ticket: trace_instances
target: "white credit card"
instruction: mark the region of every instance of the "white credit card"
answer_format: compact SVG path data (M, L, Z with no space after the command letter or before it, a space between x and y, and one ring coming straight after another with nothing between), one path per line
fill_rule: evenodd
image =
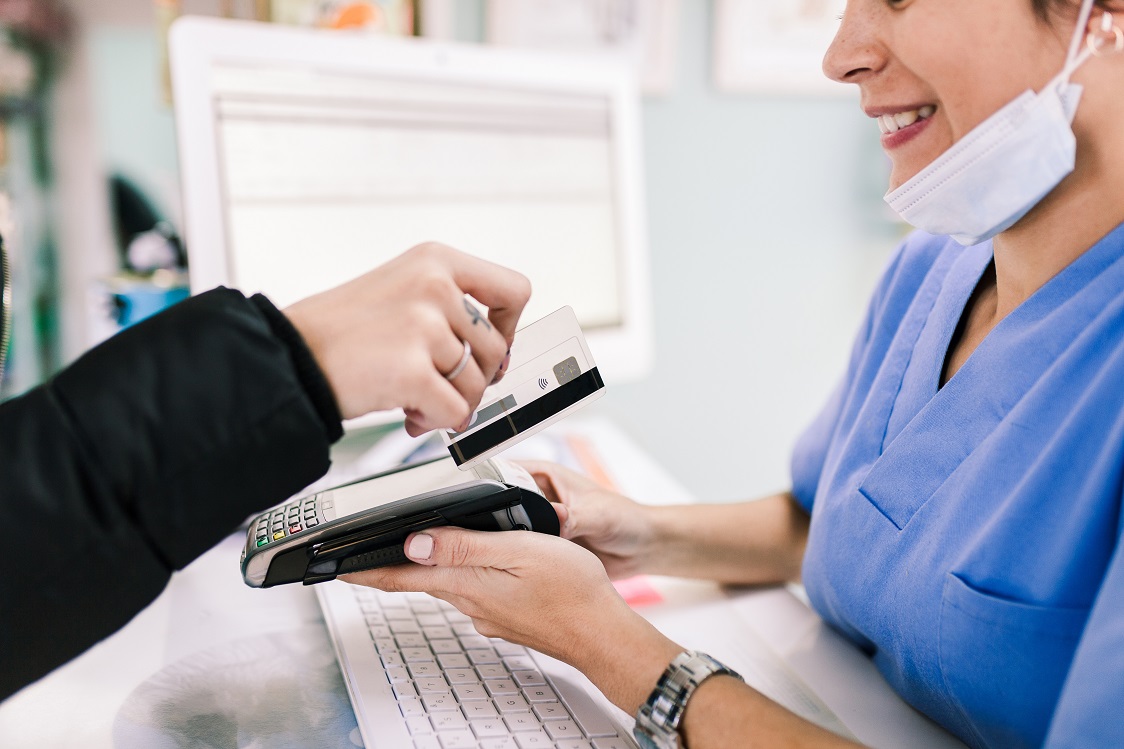
M572 309L568 305L516 332L508 370L501 382L487 388L465 432L443 431L441 437L459 468L465 470L534 434L603 394L604 385Z

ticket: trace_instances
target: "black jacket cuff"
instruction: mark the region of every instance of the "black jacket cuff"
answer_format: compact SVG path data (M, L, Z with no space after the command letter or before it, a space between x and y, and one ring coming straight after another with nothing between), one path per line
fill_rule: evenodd
M334 394L324 374L300 333L284 313L279 310L267 297L259 293L252 296L250 300L262 313L275 336L287 346L298 378L324 425L329 441L334 443L343 436L342 419Z

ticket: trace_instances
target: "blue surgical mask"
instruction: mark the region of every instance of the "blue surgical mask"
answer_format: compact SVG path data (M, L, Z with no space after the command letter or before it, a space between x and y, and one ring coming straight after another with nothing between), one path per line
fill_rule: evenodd
M984 121L911 179L885 195L886 202L909 224L933 234L947 234L965 247L986 241L1015 224L1075 169L1076 142L1071 125L1081 94L1081 86L1069 82L1070 76L1091 54L1080 45L1094 0L1083 0L1079 21L1062 72L1037 93L1028 90Z

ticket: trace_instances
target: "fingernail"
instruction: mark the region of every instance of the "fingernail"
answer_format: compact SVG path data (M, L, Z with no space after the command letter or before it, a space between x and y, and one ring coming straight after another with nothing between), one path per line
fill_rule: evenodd
M501 380L505 373L510 363L510 348L506 354L491 384L495 384Z
M456 430L459 434L467 430L471 422L471 416L467 418L461 425L460 424Z
M429 560L434 547L434 541L432 536L423 533L419 533L410 540L407 549L407 555L414 560Z

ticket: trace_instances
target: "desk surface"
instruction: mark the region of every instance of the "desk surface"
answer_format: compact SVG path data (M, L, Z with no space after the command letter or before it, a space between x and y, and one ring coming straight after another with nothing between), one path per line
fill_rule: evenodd
M73 661L0 704L0 747L151 749L189 746L336 747L352 749L361 743L313 590L296 585L256 591L242 584L237 562L244 536L236 533L175 576L162 595L123 629ZM749 643L763 643L760 655L777 660L794 690L809 690L861 741L873 746L958 747L963 745L897 698L869 660L826 626L791 589L729 591L707 583L658 578L647 581L663 600L637 609L680 643L743 663ZM560 449L563 430L581 445L594 446L606 476L633 497L668 503L692 501L689 493L615 428L605 422L572 420L519 447L523 455L574 462L574 453ZM354 441L338 453L353 463L369 454L357 455Z

